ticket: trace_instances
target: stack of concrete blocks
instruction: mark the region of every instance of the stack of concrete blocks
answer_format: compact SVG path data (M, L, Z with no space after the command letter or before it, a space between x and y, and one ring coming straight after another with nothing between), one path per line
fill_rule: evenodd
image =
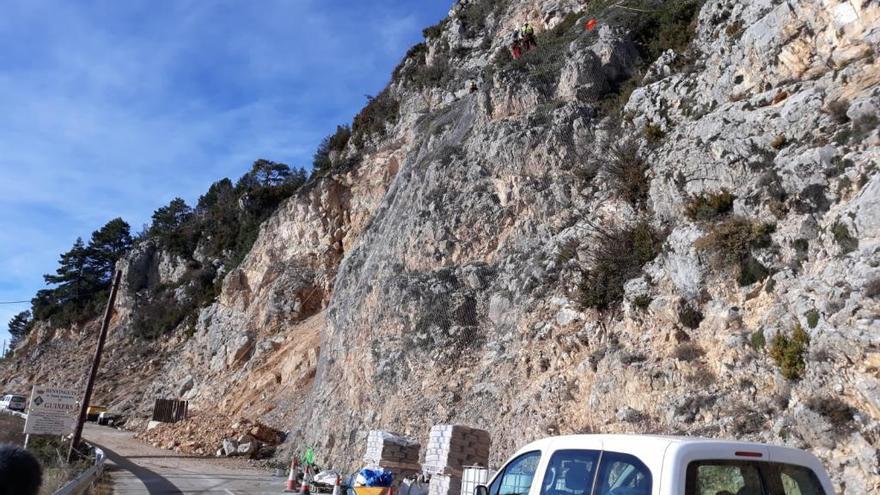
M380 467L392 472L396 485L404 478L418 474L421 469L419 464L420 446L417 442L403 436L383 431L369 431L367 438L367 448L364 457L364 461L368 467L375 468Z
M424 461L422 465L423 473L431 477L429 485L429 495L473 495L461 493L462 475L465 468L469 466L488 466L490 442L490 437L487 431L456 425L435 425L431 430L429 437Z

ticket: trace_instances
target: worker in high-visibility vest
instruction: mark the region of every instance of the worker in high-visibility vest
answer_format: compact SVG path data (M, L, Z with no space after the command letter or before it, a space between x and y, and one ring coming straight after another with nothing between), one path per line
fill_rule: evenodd
M520 31L523 42L524 49L527 51L533 48L537 47L534 28L529 22L525 22Z

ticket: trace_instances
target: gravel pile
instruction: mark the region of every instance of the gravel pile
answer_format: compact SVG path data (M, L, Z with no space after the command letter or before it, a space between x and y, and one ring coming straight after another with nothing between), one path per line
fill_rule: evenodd
M255 458L260 458L271 455L275 446L283 442L284 436L282 432L258 422L241 418L237 419L217 414L201 413L178 423L168 424L164 423L135 436L156 447L194 455L246 455ZM248 446L239 454L237 448L244 445ZM234 443L237 451L233 454L230 447Z

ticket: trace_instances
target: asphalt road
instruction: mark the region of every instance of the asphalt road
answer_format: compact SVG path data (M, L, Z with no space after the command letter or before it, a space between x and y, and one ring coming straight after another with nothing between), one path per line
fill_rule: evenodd
M264 471L231 466L228 459L194 457L152 447L134 438L131 433L87 423L84 433L86 439L102 448L108 457L108 470L115 495L188 495L192 494L207 495L259 495L278 494L283 492L285 479L272 476Z

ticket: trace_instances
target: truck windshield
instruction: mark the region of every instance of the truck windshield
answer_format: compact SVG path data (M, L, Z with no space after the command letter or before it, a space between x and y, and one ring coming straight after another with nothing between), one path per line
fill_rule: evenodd
M717 460L692 461L688 466L685 495L826 495L816 475L807 467L778 463Z

